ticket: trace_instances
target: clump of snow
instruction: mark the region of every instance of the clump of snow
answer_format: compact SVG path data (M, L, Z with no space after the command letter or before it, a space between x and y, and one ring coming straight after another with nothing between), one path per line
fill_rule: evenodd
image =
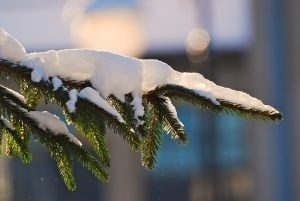
M45 69L41 68L38 67L34 69L31 74L31 78L33 82L40 82L44 76L45 75L44 70Z
M21 43L14 38L8 33L4 30L5 29L0 28L0 58L10 60L16 62L23 60L26 54L26 50L25 49L21 44Z
M26 54L25 59L21 61L21 65L22 64L28 67L33 69L32 73L31 74L31 80L34 82L40 82L42 80L48 80L48 75L45 70L43 60L40 58L28 58Z
M7 119L2 116L1 117L2 122L6 125L5 126L11 130L15 130L15 129L11 122Z
M55 91L62 86L63 82L62 84L62 80L55 76L52 78L53 90L54 91Z
M17 92L11 89L1 85L1 87L5 88L5 90L6 90L13 95L18 98L21 102L25 102L25 100L24 96Z
M142 102L142 97L138 94L134 94L134 97L132 103L131 101L131 105L133 106L134 113L134 116L137 121L137 125L143 125L144 121L140 120L139 117L143 117L145 112L144 109Z
M31 111L27 114L37 122L39 127L44 130L48 130L47 129L53 132L54 134L59 135L64 135L69 138L70 141L79 146L82 146L82 143L73 135L69 132L67 127L65 123L59 119L60 118L53 114L52 114L47 111Z
M101 95L105 98L112 94L120 100L123 101L125 100L125 94L132 93L138 93L141 91L142 75L142 70L140 62L138 59L133 58L107 52L95 52L96 58L100 57L98 60L95 71L91 78L91 82L93 86L99 91Z
M98 106L98 107L103 109L107 112L111 114L117 118L120 122L124 122L124 120L121 116L116 109L115 109L105 100L100 96L99 92L90 87L87 87L83 89L79 92L79 97L82 98L86 99Z
M177 121L182 125L180 126L184 127L183 123L179 120L175 106L174 106L169 98L166 98L166 101L168 109L171 111L174 118L178 120Z
M72 113L75 112L76 108L76 104L78 97L78 91L76 89L72 89L69 93L70 100L68 102L67 100L66 106L67 104L68 111Z
M145 60L141 60L141 64L142 64L141 68L143 69L143 80L141 84L142 84L142 91L145 93L155 89L158 86L174 82L173 78L174 70L167 64L158 60L151 59L147 59Z

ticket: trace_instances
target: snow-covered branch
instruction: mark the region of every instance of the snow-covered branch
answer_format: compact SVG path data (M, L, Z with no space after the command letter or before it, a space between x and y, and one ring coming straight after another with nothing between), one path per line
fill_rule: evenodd
M69 189L74 190L76 186L72 170L72 161L74 156L83 166L88 168L96 177L102 180L108 180L108 173L102 168L110 166L110 158L108 148L105 141L106 127L112 128L124 138L134 150L141 153L142 164L148 168L154 168L156 154L159 148L162 131L169 133L171 138L183 143L187 143L187 136L184 130L184 126L178 117L176 109L171 101L177 100L191 103L201 109L222 113L234 114L244 118L276 121L282 119L282 115L279 111L257 99L243 92L220 86L211 81L206 79L200 73L189 73L176 71L166 63L152 59L139 59L104 51L81 49L51 50L44 52L27 53L23 45L4 30L0 28L0 76L9 76L14 78L20 87L20 94L10 89L0 85L0 126L9 133L12 151L18 155L26 162L31 159L28 149L30 135L19 137L24 134L24 130L28 131L44 145L56 161L61 174ZM67 121L76 127L92 146L100 162L82 148L79 140L69 132L66 124L56 116L46 111L36 111L35 108L42 97L47 102L51 102L59 106L64 114ZM8 114L10 119L3 118Z

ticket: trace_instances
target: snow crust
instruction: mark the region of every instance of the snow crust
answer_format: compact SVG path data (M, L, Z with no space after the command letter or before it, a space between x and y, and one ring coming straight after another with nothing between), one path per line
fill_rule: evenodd
M67 127L65 123L58 118L57 116L52 114L47 111L31 111L27 113L29 114L28 115L36 121L38 122L38 125L41 129L45 130L47 129L51 131L57 135L64 135L69 138L70 141L79 146L82 146L82 143L73 135L69 132Z
M200 95L210 99L214 104L219 105L218 100L225 100L237 104L239 104L248 109L252 108L275 113L279 112L268 105L264 105L261 101L243 92L237 91L217 85L213 82L206 79L199 73L183 73L176 71L166 63L157 60L149 59L143 60L125 56L110 52L96 50L82 49L51 50L44 52L38 52L27 54L23 46L15 39L2 29L0 29L0 57L15 61L19 61L33 70L31 75L34 82L39 82L42 80L48 80L49 77L53 77L52 81L55 91L62 84L59 80L55 78L57 76L65 80L84 81L89 80L93 88L85 88L78 93L81 98L85 98L114 115L121 121L123 120L118 112L104 100L110 95L113 95L121 101L125 101L125 94L131 93L135 99L131 103L135 111L135 117L138 121L138 117L144 115L144 109L142 103L142 95L160 86L167 84L173 84L180 85L193 90ZM74 112L76 108L76 101L75 94L70 94L70 100L67 104L70 112Z

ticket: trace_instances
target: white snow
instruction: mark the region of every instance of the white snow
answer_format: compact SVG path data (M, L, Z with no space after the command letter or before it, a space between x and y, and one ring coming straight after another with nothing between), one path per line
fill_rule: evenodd
M174 106L169 98L166 98L167 101L166 101L168 108L172 113L173 117L178 120L178 122L182 125L180 126L184 127L183 123L179 120L175 106Z
M32 111L28 112L28 115L36 121L37 121L39 127L44 130L48 130L47 129L53 132L54 134L59 135L64 135L69 138L70 141L79 146L82 146L82 143L73 135L69 132L67 127L65 123L59 119L60 118L53 114L52 114L47 111Z
M17 92L11 89L1 85L1 87L5 88L7 91L16 97L22 102L25 102L25 100L24 96Z
M97 89L101 95L105 99L112 94L122 101L124 101L124 95L133 92L141 92L142 70L140 62L138 59L128 57L108 52L83 49L68 49L66 50L40 52L28 54L26 56L26 60L40 59L44 70L47 76L59 76L65 79L70 80L82 81L89 80L95 89ZM35 69L35 65L28 64L31 68Z
M4 30L5 29L0 28L0 58L10 60L16 62L23 60L26 54L25 48L21 45L21 43L14 38L8 33Z
M132 97L134 97L133 101L131 103L132 107L133 105L134 112L134 116L137 121L137 125L143 125L144 121L140 120L139 117L143 117L145 112L144 109L142 102L142 97L140 95L136 94Z
M120 122L124 122L123 118L121 116L117 111L116 109L112 107L109 103L100 96L99 92L90 87L87 87L83 89L79 92L79 97L86 99L98 106L98 107L103 109L109 113L115 116Z
M199 73L182 73L174 70L167 64L157 60L149 59L142 60L109 52L95 50L81 49L68 49L64 50L31 53L24 56L25 50L21 56L17 57L15 53L11 55L15 56L12 60L21 59L22 63L33 69L32 76L32 80L36 82L57 76L65 80L84 81L89 80L93 88L85 88L79 93L80 97L84 97L107 111L113 114L121 120L120 114L104 100L110 95L113 95L123 102L125 99L125 94L131 93L135 99L131 103L135 111L135 119L144 114L144 109L142 105L142 95L160 86L167 84L173 84L180 85L193 90L200 95L206 97L211 100L214 104L219 105L218 99L222 99L233 103L242 105L246 108L252 108L275 113L279 112L270 106L264 104L259 100L243 92L237 91L217 85L213 82L206 79ZM0 54L10 46L0 40ZM75 111L75 102L70 100L70 111ZM14 39L10 39L14 41L8 44L18 44L19 49L22 49L20 44ZM60 84L55 82L54 89ZM2 33L2 38L8 36Z
M71 111L71 113L75 112L76 108L76 104L78 96L78 91L75 89L71 89L73 90L70 90L69 94L70 100L66 102L67 107L70 113Z
M2 116L1 117L2 122L6 125L5 126L11 130L15 130L15 129L11 122L7 119Z
M62 84L62 80L55 76L52 78L53 90L54 91L55 91L62 86L63 82Z
M268 111L278 113L278 111L268 105L264 105L261 101L256 98L250 96L250 95L240 91L238 91L228 88L217 85L213 82L204 78L201 74L195 73L179 73L177 72L179 79L178 84L188 88L197 90L201 90L202 95L206 95L202 93L207 91L209 99L213 100L213 98L217 101L216 99L220 99L228 101L234 103L243 105L244 107L248 109L253 108L265 111Z
M145 93L149 91L154 90L157 86L165 84L174 82L173 77L173 75L175 71L167 64L163 62L156 60L150 59L146 59L148 60L141 60L141 64L142 64L141 68L143 69L143 73L142 90Z
M31 78L33 82L40 82L44 76L45 75L44 70L45 69L41 68L37 67L36 69L35 67L31 74Z

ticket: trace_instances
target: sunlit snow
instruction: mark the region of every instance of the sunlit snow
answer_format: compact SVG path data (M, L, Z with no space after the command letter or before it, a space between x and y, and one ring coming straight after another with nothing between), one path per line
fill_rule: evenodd
M206 79L199 73L183 73L176 71L167 64L157 60L149 59L139 59L110 52L96 50L82 49L51 50L46 52L26 53L24 47L15 39L2 29L0 29L0 58L20 62L33 69L32 74L32 81L37 82L42 80L46 80L50 77L54 77L52 80L55 91L61 84L55 77L59 77L65 80L82 81L89 81L93 87L83 89L79 92L79 96L88 100L100 107L116 116L119 120L123 121L119 113L105 100L109 95L113 95L121 101L125 101L125 95L131 93L134 99L131 103L135 112L135 118L139 121L138 117L145 115L142 103L142 95L160 86L167 84L176 84L193 90L198 94L211 100L214 104L219 105L218 100L223 100L238 104L248 109L252 108L258 110L267 111L274 114L279 112L270 106L264 104L259 100L243 92L237 91L217 85L213 82ZM70 112L74 112L76 108L76 94L70 94L70 100L67 104Z

